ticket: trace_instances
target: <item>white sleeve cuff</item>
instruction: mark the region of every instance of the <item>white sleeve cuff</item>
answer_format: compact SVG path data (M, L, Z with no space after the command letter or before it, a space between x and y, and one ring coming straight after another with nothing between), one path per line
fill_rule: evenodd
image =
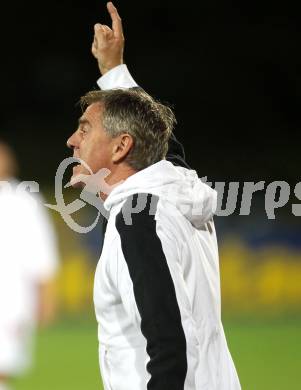
M115 67L106 73L96 81L100 89L105 90L120 88L131 88L139 86L137 84L132 77L126 65L122 64Z

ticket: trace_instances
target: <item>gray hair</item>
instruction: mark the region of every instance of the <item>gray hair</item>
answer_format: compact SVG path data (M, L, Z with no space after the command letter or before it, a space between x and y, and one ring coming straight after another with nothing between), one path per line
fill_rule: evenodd
M83 109L94 103L101 103L103 106L103 125L108 134L113 138L123 133L126 133L132 136L134 143L133 147L128 154L125 160L129 166L138 171L147 167L165 158L168 148L168 141L171 135L173 128L176 123L175 116L170 108L154 99L140 88L132 89L118 89L103 91L97 90L89 92L79 100Z

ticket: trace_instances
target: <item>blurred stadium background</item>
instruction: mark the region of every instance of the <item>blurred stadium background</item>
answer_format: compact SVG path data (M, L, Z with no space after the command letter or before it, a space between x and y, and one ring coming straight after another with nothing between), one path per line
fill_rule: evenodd
M300 178L300 99L301 93L299 32L300 13L295 5L277 2L200 2L196 11L194 1L186 6L181 2L155 0L142 6L140 1L116 2L124 21L126 40L126 61L138 82L157 97L173 103L178 120L176 134L185 146L188 162L199 174L213 181L287 181L292 189L288 205L276 212L276 220L268 220L264 208L264 196L254 197L250 216L239 216L237 210L232 217L216 217L220 249L224 325L230 347L244 390L276 390L300 388L301 336L301 231L300 217L292 216L291 203L298 203L292 190ZM38 181L49 203L54 203L54 176L59 163L70 154L65 147L66 138L74 130L79 112L75 105L80 95L93 87L98 76L96 66L89 52L95 21L108 21L104 2L94 1L88 3L66 1L49 3L46 7L30 2L7 3L7 16L0 26L4 56L2 60L2 120L0 135L10 142L18 154L21 166L21 179ZM85 236L75 233L68 228L58 214L52 213L60 244L61 268L56 283L59 301L58 318L52 327L40 330L36 342L35 365L29 373L15 382L16 390L101 389L98 366L96 325L92 301L93 276L100 249L100 226ZM77 220L87 224L96 216L96 210L87 206Z

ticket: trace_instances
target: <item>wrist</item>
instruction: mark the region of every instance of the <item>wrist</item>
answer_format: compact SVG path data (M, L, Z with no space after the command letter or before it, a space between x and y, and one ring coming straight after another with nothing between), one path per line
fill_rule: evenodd
M117 60L110 62L104 63L100 63L102 62L98 61L98 66L101 74L103 75L110 71L112 69L118 66L124 64L123 59L119 59L121 60Z

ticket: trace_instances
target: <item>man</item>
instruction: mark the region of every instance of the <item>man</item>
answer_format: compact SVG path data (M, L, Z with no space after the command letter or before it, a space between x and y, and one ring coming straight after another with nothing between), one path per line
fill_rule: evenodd
M30 365L31 343L33 334L37 321L44 326L52 320L54 312L53 278L56 272L58 260L56 242L53 229L39 197L34 198L28 193L18 187L18 182L15 178L17 167L16 159L10 147L5 143L0 141L0 390L7 390L11 379L20 374Z
M221 321L219 268L217 242L212 218L216 205L216 193L199 179L194 171L181 167L177 167L165 159L175 120L170 109L156 101L140 89L117 89L109 91L91 91L81 99L86 108L79 122L79 127L68 141L68 146L73 148L75 156L85 161L94 173L104 168L110 170L105 182L113 189L108 193L99 194L105 201L104 206L110 212L102 254L95 273L94 300L97 319L99 324L100 364L105 390L189 390L239 390L240 384L227 345ZM106 26L96 25L92 51L98 60L101 71L115 82L110 87L133 87L133 81L123 84L128 74L121 70L123 43L122 24L115 7L109 2L108 9L112 18L112 31ZM74 168L73 179L82 174L88 173L84 166L79 165ZM121 76L116 78L116 66Z

